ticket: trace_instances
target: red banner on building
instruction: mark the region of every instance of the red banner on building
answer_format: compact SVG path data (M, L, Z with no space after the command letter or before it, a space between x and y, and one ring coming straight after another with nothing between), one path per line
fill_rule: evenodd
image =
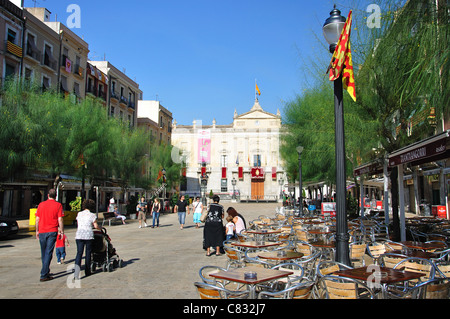
M227 173L227 168L226 167L222 167L222 179L226 179Z
M238 177L239 179L243 179L243 167L238 167Z
M265 179L264 172L263 168L259 167L255 167L251 169L251 178L254 179Z

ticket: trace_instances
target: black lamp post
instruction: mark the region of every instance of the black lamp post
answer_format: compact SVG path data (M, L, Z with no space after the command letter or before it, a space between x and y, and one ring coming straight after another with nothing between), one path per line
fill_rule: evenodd
M303 214L303 206L302 187L302 170L301 157L301 153L302 153L304 148L302 146L298 146L296 149L298 154L299 168L299 213L301 217Z
M235 178L233 177L231 182L233 187L233 192L232 199L235 200L236 200L235 185L236 187L237 182Z
M334 82L334 96L335 118L335 149L336 171L336 253L335 260L347 265L351 265L349 254L349 238L347 222L346 207L346 172L345 149L344 119L343 112L343 93L342 74ZM330 13L330 17L326 20L323 26L323 33L326 40L330 46L330 52L333 53L336 47L343 28L345 23L346 19L340 15L340 11L335 7Z

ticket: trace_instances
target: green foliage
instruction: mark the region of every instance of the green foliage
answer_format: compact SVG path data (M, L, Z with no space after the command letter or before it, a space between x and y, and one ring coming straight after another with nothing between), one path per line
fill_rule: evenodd
M82 201L80 196L79 198L78 195L75 200L71 201L69 204L71 208L72 213L73 212L77 211L81 211L81 205Z
M0 112L0 180L12 180L16 178L25 177L30 170L57 175L62 173L82 176L82 171L89 180L109 178L112 174L125 186L138 183L141 179L143 164L148 155L150 147L150 138L148 134L138 129L131 129L125 123L114 118L108 118L105 108L95 100L86 99L79 103L74 103L69 99L63 98L55 92L49 91L42 92L40 88L14 80L6 82L1 94L2 102Z

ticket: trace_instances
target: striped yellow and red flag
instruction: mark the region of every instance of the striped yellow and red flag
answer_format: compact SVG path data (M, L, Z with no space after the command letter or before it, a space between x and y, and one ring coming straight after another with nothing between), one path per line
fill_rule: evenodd
M356 93L352 60L351 53L350 38L352 18L352 10L350 10L346 22L342 31L337 45L331 60L330 67L329 80L332 81L338 79L342 72L343 88L348 91L353 100L356 101Z

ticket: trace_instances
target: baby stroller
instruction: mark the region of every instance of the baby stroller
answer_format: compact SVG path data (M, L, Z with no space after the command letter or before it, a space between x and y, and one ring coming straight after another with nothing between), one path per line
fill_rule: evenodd
M118 267L121 268L123 264L123 260L119 258L114 247L112 246L110 237L108 235L106 229L102 227L101 230L94 230L94 241L92 245L91 264L91 269L93 273L97 267L101 267L103 271L107 271L109 272Z

